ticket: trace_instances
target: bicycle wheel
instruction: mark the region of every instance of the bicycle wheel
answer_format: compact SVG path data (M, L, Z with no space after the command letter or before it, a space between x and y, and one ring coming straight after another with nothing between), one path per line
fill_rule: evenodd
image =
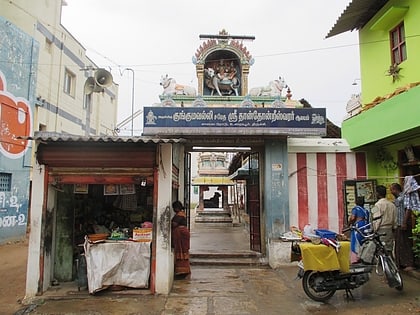
M322 283L326 281L326 274L322 272L310 271L305 271L302 281L302 284L304 291L308 297L315 301L321 302L325 302L331 298L335 293L336 290L326 290L320 291L321 286L322 288Z
M383 260L383 268L388 284L391 288L395 288L396 290L401 291L403 290L403 281L398 269L395 263L392 258L393 257L387 256L385 256Z

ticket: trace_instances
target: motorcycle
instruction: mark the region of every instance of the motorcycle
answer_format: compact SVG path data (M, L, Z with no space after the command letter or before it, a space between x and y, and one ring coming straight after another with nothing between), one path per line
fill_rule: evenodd
M302 284L305 294L314 301L325 302L331 298L337 290L345 290L347 298L353 298L351 290L359 287L367 282L374 267L377 275L384 276L390 288L394 288L399 291L403 291L403 281L398 269L390 253L386 250L385 245L380 239L382 235L368 230L362 231L364 227L360 228L352 226L343 230L343 232L350 231L356 231L362 235L363 239L361 251L361 262L356 264L350 264L348 272L343 272L339 270L322 271L316 270L305 270L305 263L303 259L299 262L298 278L302 278Z

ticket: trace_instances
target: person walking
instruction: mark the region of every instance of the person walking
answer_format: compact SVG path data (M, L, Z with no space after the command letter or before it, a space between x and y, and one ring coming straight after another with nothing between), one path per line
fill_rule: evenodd
M395 198L394 203L397 209L397 227L395 233L395 259L397 266L406 271L414 270L414 261L412 234L412 212L410 209L406 209L404 205L404 194L402 191L401 185L397 183L392 183L390 189Z
M349 225L355 225L362 232L371 226L368 226L369 220L369 212L364 207L364 197L359 195L356 199L356 206L352 210L351 216L349 219ZM360 233L355 230L351 231L351 263L357 263L360 259L359 252L361 244L362 246L363 237Z
M386 198L386 187L382 185L378 185L376 188L377 201L371 211L372 215L372 219L373 227L374 231L380 234L384 234L380 238L385 244L386 250L391 253L393 251L394 243L394 231L397 226L397 210L395 204L390 201Z
M175 201L172 205L175 214L171 221L172 245L174 249L175 257L175 268L174 270L175 276L182 277L188 277L191 273L189 257L190 241L190 232L187 226L187 220L186 215L183 204L179 201Z

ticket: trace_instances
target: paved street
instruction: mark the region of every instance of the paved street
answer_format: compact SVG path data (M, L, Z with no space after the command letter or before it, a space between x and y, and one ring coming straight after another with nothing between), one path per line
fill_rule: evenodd
M71 298L44 301L30 314L101 314L105 315L128 314L172 315L179 314L208 315L236 314L240 315L253 314L273 315L278 314L362 314L376 315L393 314L420 314L420 304L419 281L409 277L404 277L406 290L402 293L388 287L376 276L365 286L353 291L355 301L347 301L343 291L338 291L328 304L318 303L307 298L303 291L299 280L295 280L296 266L285 267L278 270L245 268L210 268L209 267L193 267L191 280L177 280L169 296L134 295L117 293L90 296L80 299Z
M201 315L237 314L239 315L256 314L274 315L281 314L357 314L382 315L387 314L420 314L420 281L413 277L403 273L405 289L402 293L388 287L379 276L374 275L366 285L353 291L355 300L347 301L343 291L338 291L328 304L315 302L306 297L303 291L300 280L296 280L297 266L289 265L277 269L236 266L228 267L194 265L190 279L176 280L169 296L153 296L139 290L131 290L99 293L93 296L84 292L70 291L66 296L52 295L47 299L40 297L36 304L24 306L14 303L15 296L10 296L10 302L16 306L14 311L21 309L20 314L68 314L121 315L125 314L160 315L184 314ZM200 229L192 227L192 251L210 251L215 248L228 251L235 250L246 250L242 246L248 235L240 228L208 228ZM7 246L0 246L0 257L4 257L2 250ZM9 308L0 314L13 314ZM242 244L236 249L235 241ZM6 309L3 296L2 308ZM22 245L23 252L27 249ZM2 294L8 294L5 289Z

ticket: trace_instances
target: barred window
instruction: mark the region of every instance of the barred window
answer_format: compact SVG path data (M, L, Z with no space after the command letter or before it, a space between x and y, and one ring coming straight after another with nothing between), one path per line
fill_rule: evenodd
M12 174L8 173L0 173L0 191L4 192L7 191L11 191L11 184Z

